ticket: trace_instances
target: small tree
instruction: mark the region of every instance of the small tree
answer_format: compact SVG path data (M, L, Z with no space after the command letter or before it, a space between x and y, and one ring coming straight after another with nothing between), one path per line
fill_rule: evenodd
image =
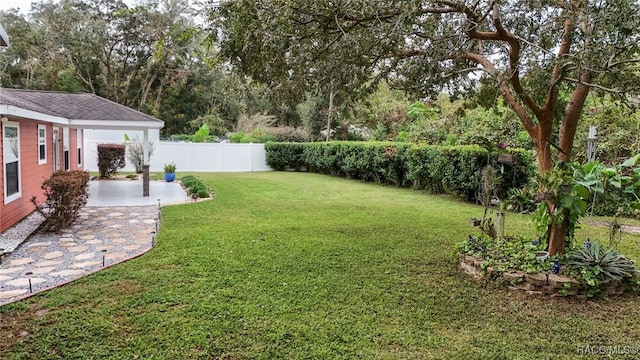
M97 151L98 149L98 166L101 179L107 179L117 173L119 169L123 168L125 165L125 158L126 146L122 144L98 144Z
M144 153L143 144L141 140L136 136L128 142L127 149L127 157L130 162L134 164L136 173L140 174L143 170L142 167L144 164ZM149 159L152 155L154 150L154 143L149 141L148 147L149 155Z
M31 201L35 206L37 211L45 217L45 221L39 226L39 231L50 232L56 232L62 229L70 227L79 216L79 212L84 205L85 207L88 197L88 191L89 175L86 171L75 170L71 171L56 171L49 179L45 180L41 187L46 197L46 201L42 204L38 205L36 197L32 197Z

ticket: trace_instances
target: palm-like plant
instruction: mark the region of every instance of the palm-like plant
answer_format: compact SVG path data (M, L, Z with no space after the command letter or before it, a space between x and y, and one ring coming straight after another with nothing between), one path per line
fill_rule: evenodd
M575 248L567 252L568 265L582 274L591 273L600 281L608 280L619 281L632 277L638 273L634 262L618 252L615 248L604 248L599 242L594 241L590 247Z

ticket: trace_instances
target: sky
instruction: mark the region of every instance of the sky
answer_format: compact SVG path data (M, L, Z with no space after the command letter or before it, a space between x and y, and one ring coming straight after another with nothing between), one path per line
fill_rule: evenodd
M38 2L41 0L0 0L0 10L6 10L12 8L19 8L21 13L25 14L29 12L32 2ZM124 0L125 3L129 5L133 3L133 0Z
M29 11L31 4L32 0L0 0L0 10L6 10L12 8L19 8L22 13L26 13Z

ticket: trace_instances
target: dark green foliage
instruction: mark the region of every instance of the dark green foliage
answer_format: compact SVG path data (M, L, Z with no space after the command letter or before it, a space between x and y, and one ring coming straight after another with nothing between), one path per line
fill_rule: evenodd
M606 283L615 281L628 286L637 283L639 273L634 262L620 253L616 248L612 247L605 248L599 241L595 241L589 245L569 250L566 255L566 261L571 273L576 275L587 289L587 296L593 296L599 294Z
M202 179L192 175L188 175L182 178L181 177L181 182L184 187L187 188L187 192L191 197L198 198L207 198L211 196L209 189Z
M82 207L86 204L88 197L88 185L90 177L88 172L77 170L71 171L56 171L49 179L45 180L41 187L46 197L45 202L39 206L34 196L31 200L36 207L36 211L43 215L45 220L40 226L38 230L46 232L56 232L62 229L69 228L77 218Z
M180 180L183 186L188 187L197 182L198 180L195 176L191 175L186 175L188 176L185 176Z
M298 170L303 166L302 157L305 145L300 143L279 143L269 142L265 144L266 156L266 161L274 170L281 171L289 169Z
M122 144L98 144L97 148L98 156L98 166L100 174L100 178L104 179L109 178L118 172L118 170L125 166L125 160L126 146Z
M568 261L568 265L574 270L578 271L582 275L592 275L598 280L602 281L606 280L619 281L637 275L637 271L633 262L620 253L614 248L605 248L599 241L595 241L589 246L571 249L566 255Z
M328 143L306 143L302 144L284 143L268 143L266 147L268 164L276 170L298 170L305 168L309 171L345 177L383 184L402 186L413 186L420 189L426 189L438 193L451 193L463 197L468 200L475 200L478 192L482 169L488 162L495 163L498 154L489 154L487 150L477 146L444 147L385 142L332 142ZM527 183L532 172L532 154L526 151L514 150L518 157L515 163L503 165L504 173L499 182L499 193L506 194L509 189L522 187Z

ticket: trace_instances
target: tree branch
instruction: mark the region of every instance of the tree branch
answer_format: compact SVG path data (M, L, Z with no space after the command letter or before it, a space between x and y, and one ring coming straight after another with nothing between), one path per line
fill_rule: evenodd
M600 85L588 82L583 81L583 80L570 77L564 77L564 81L565 80L578 84L580 84L585 85L589 87L599 89L608 92L618 94L623 94L627 92L625 91L617 90L612 88L608 88Z
M554 67L550 84L548 88L546 97L542 111L544 117L552 117L556 110L558 95L558 90L557 86L564 76L565 69L563 64L557 63ZM574 22L570 19L566 19L563 32L563 39L558 50L557 58L560 60L569 53L570 47L572 42L571 39L571 34L574 28Z
M500 92L509 106L515 111L529 135L535 140L537 132L537 127L533 122L527 112L514 95L512 90L502 78L493 64L489 59L481 55L473 53L467 53L463 54L450 56L452 59L459 58L468 60L476 63L482 66L486 72L495 77L497 80Z

